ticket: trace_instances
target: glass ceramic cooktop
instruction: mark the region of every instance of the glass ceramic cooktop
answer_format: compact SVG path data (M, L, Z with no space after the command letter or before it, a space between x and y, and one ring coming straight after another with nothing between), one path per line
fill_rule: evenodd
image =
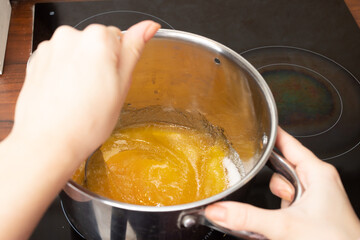
M123 30L141 20L150 19L160 23L163 28L181 30L199 34L224 44L239 53L257 68L269 85L274 95L279 113L279 124L324 160L337 167L356 212L360 216L360 189L352 183L360 181L360 55L360 31L343 1L339 0L320 0L316 1L306 0L240 1L236 0L220 1L211 0L207 1L188 0L178 1L161 0L149 1L124 0L120 1L53 3L35 4L34 12L33 51L41 41L49 39L58 26L65 24L81 29L92 23L98 23L116 26ZM62 211L60 202L57 198L47 212L35 231L31 239L82 239L69 225ZM270 193L268 185L272 172L265 167L254 181L246 201L258 206L269 208L279 208L279 200ZM210 229L206 234L194 237L194 239L235 239Z

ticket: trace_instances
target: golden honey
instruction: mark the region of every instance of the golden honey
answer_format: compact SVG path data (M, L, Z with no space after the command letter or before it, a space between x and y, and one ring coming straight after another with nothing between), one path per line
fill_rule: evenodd
M229 146L224 138L216 137L208 133L176 125L164 124L147 124L134 126L115 130L110 137L88 163L87 172L87 188L100 195L119 201L134 204L153 206L164 206L188 203L206 198L221 192L229 186L223 161L229 153Z

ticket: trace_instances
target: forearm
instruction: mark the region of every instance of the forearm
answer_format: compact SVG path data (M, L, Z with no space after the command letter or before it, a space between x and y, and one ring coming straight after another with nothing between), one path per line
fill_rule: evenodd
M57 29L51 39L40 44L28 65L25 81L17 102L15 112L15 122L13 130L9 137L0 144L0 239L22 239L27 238L48 206L81 162L109 136L117 120L130 83L130 77L142 50L145 44L156 32L161 26L153 21L145 21L133 26L123 35L119 29L112 26L90 25L82 32L68 26L63 26Z
M0 223L0 239L25 239L29 237L32 231L51 202L69 178L77 164L71 152L60 148L56 142L50 144L46 144L34 138L30 141L15 136L12 134L0 144L0 190L1 194L0 203Z

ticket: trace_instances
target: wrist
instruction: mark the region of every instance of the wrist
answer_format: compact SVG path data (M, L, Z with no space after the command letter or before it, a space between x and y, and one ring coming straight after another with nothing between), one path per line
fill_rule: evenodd
M52 138L48 136L22 133L12 130L8 137L1 143L9 159L16 159L20 162L17 163L19 167L28 167L30 171L43 171L47 170L47 172L52 171L60 176L66 176L71 177L72 174L81 161L74 150L60 139Z
M0 143L0 191L6 194L0 200L1 205L7 208L0 209L0 220L6 220L0 228L0 232L6 232L10 233L9 239L23 239L27 238L40 219L43 213L51 202L71 176L74 168L74 156L69 152L62 152L60 148L53 144L46 142L41 138L35 139L31 139L26 136L19 135L12 131L9 136ZM26 226L19 232L16 228L12 229L15 226Z

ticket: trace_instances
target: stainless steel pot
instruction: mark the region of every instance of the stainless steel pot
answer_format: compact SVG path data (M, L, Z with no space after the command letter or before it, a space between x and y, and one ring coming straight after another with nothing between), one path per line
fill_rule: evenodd
M262 235L241 231L235 232L218 226L206 220L203 214L203 209L209 204L222 200L240 198L249 182L264 166L268 160L271 166L286 177L294 186L296 190L296 200L301 194L301 185L294 171L286 161L272 152L275 142L277 126L277 112L273 97L267 85L259 73L242 57L230 49L216 42L194 34L172 30L160 30L156 35L147 45L133 75L133 82L124 106L136 109L141 109L151 106L160 106L164 109L174 109L189 113L200 113L212 124L222 128L223 132L234 148L244 160L245 176L237 183L228 189L216 195L200 201L179 205L162 207L142 206L123 203L115 201L96 195L72 181L67 183L60 195L64 212L72 226L83 236L87 239L192 239L196 237L205 239L210 227L237 236L252 239L261 239ZM256 149L256 156L247 156L243 150L241 142L243 137L251 139ZM246 114L252 114L256 115L256 120L248 124L240 124Z

